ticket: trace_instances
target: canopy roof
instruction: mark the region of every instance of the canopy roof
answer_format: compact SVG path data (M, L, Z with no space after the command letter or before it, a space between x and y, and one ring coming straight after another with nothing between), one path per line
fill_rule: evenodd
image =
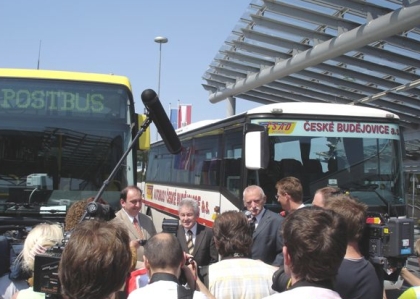
M279 102L301 101L306 102L328 102L375 107L391 111L399 115L404 129L408 158L417 159L420 155L420 134L418 130L420 123L420 32L420 0L372 0L368 1L354 0L277 0L254 0L215 57L209 68L203 75L205 89L209 91L209 101L214 103L230 98L239 98L264 104Z

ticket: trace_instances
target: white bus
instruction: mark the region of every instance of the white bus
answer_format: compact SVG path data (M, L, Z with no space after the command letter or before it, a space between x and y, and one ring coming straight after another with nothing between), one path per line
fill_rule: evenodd
M262 106L222 120L200 122L177 130L183 149L179 155L170 155L162 141L152 144L149 154L145 181L143 187L145 191L144 211L153 217L157 230L161 227L162 218L177 218L177 206L182 198L191 197L197 200L201 209L199 222L210 227L218 213L229 210L243 210L242 192L247 185L256 184L263 188L267 197L267 208L278 211L282 210L275 198L277 181L286 176L294 176L300 179L303 186L305 203L311 203L316 189L330 185L335 185L357 197L368 205L370 209L393 217L406 215L406 206L404 195L402 157L403 149L398 116L392 113L377 109L357 106L321 103L278 103Z

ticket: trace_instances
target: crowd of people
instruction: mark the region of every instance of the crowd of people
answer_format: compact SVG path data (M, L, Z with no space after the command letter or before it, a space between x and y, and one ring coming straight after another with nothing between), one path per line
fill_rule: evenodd
M200 211L197 201L191 198L184 198L178 205L179 226L176 233L157 232L151 218L141 212L143 195L138 186L129 186L121 191L120 200L121 208L112 220L94 219L79 221L92 198L85 199L73 204L67 213L64 227L57 224L42 223L36 226L27 235L22 251L15 262L21 272L29 274L23 279L11 279L11 273L0 277L0 299L46 299L45 293L35 291L33 285L35 256L47 254L49 248L61 242L65 232L71 232L70 237L63 250L58 266L59 298L71 299L96 298L100 299L182 298L205 298L242 299L275 298L380 299L384 298L383 279L378 270L361 252L360 244L366 223L367 206L336 187L325 187L316 191L312 204L304 205L301 181L294 177L285 177L276 183L276 198L282 208L282 213L275 213L265 208L266 198L263 189L256 185L248 186L243 192L244 211L225 211L218 215L211 228L199 224ZM400 274L408 283L414 286L401 295L401 299L419 298L420 290L420 279L404 267ZM415 254L420 257L420 240L415 243Z

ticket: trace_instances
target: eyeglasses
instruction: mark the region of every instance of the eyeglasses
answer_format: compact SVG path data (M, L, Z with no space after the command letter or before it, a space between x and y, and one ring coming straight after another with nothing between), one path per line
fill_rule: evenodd
M281 195L283 196L287 194L288 193L285 193L281 194L280 195L278 194L275 195L275 199L278 200L280 196Z

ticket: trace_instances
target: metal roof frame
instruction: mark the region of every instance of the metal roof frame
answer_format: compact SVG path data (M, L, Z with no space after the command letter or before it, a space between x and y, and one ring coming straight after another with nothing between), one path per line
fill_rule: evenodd
M420 158L420 111L420 17L420 0L296 0L292 2L285 0L252 0L246 12L223 45L203 76L203 87L209 91L209 101L215 103L226 99L239 98L264 104L289 101L331 102L382 108L398 114L406 136L406 150L412 158Z

